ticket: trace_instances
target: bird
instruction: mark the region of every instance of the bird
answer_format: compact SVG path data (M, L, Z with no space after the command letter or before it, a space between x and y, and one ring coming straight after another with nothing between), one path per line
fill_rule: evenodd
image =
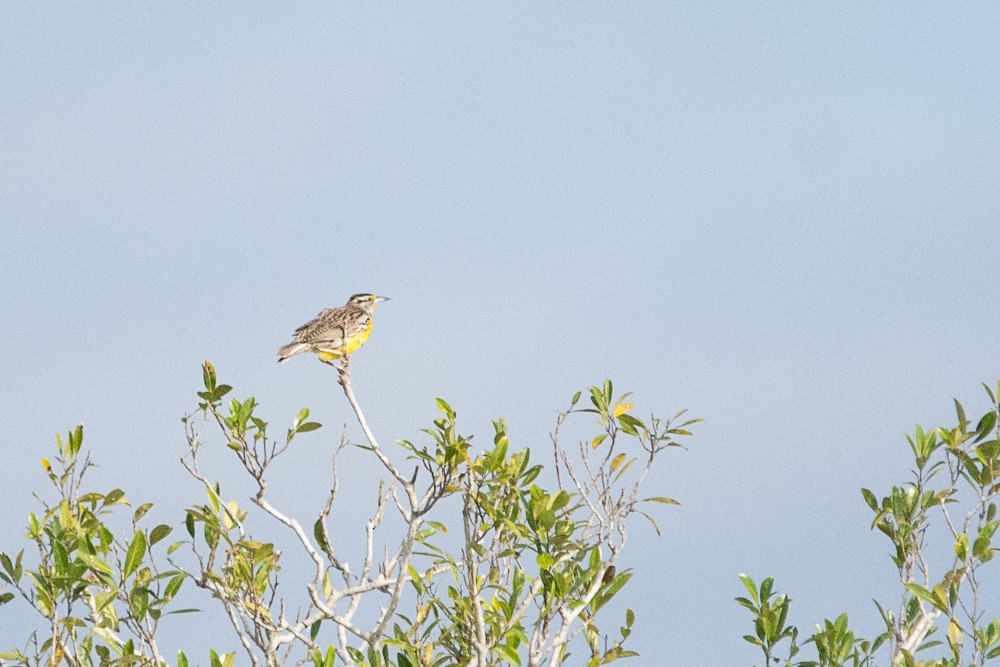
M302 352L313 352L326 364L335 359L346 358L364 344L369 337L372 327L372 315L378 303L390 299L368 293L359 293L350 297L344 306L324 309L313 319L295 330L292 342L278 349L279 363L284 362L293 356Z

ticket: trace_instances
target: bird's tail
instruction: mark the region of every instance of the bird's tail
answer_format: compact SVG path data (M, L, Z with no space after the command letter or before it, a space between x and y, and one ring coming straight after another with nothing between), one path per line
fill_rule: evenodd
M278 349L277 353L279 357L278 362L281 363L286 361L291 357L308 349L308 345L304 343L292 343Z

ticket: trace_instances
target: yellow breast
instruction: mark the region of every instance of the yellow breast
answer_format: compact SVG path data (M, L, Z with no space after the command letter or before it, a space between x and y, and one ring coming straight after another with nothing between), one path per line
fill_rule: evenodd
M367 327L357 334L346 339L343 346L335 352L331 351L323 351L317 353L320 359L324 361L340 358L345 355L351 354L362 346L370 336L372 325L372 320L369 320Z

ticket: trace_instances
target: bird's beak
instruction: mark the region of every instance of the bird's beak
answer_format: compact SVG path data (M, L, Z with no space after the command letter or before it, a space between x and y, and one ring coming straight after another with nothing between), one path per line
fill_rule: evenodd
M388 297L382 296L378 296L374 299L376 303L390 300L390 298Z

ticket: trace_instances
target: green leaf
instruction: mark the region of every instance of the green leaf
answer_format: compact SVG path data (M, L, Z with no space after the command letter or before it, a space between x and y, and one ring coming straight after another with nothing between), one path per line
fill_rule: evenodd
M643 500L643 502L652 502L665 504L676 505L680 505L680 503L674 499L666 497L650 497Z
M866 503L873 511L877 512L879 511L879 507L877 499L873 492L866 488L862 488L861 491L863 496Z
M997 421L997 413L993 411L985 413L979 422L976 429L977 436L974 442L978 442L980 441L992 433Z
M307 422L298 427L297 432L302 433L313 431L322 427L321 423L315 422Z
M440 398L435 398L436 405L441 412L445 414L450 418L454 418L455 414L450 405L444 399Z
M620 658L636 657L640 655L640 654L634 651L622 649L620 646L608 651L608 656L605 660L605 663L609 663Z
M76 556L82 561L96 574L113 575L113 572L110 566L102 560L94 556L81 552Z
M314 523L313 530L313 534L320 548L328 557L332 557L332 553L331 548L326 537L326 533L324 529L324 521L322 516Z
M767 577L760 583L760 596L762 600L768 600L771 596L773 587L774 579L773 577ZM777 601L774 603L777 604Z
M618 592L633 576L631 572L624 572L616 574L610 584L593 600L592 607L595 611L599 609L617 594Z
M72 454L77 454L82 446L83 438L83 427L82 424L76 427L74 431L70 435L70 440L69 444Z
M521 660L516 650L510 646L505 644L501 644L496 647L497 652L502 654L510 663L519 666L521 665Z
M124 492L120 489L114 489L105 496L104 505L109 506L123 501L127 505L127 501L124 501Z
M977 545L982 541L983 543L981 547L974 546L973 551L974 555L981 558L983 553L989 550L989 546L992 538L1000 525L1000 521L996 520L992 520L987 522L985 526L980 531L976 541Z
M957 558L962 561L965 561L968 553L969 541L968 534L962 533L957 536L954 546Z
M203 375L204 385L207 391L210 392L214 391L216 384L216 373L213 365L206 360L203 365Z
M650 522L658 536L661 534L660 528L657 522L650 516L644 512L638 511L639 515L644 517L646 520Z
M974 541L972 552L974 557L979 559L984 562L991 559L992 555L990 547L990 538L981 536Z
M619 424L620 423L624 431L632 435L638 435L639 432L647 430L644 423L640 420L627 414L623 414L618 417Z
M189 667L188 659L187 658L183 651L178 651L177 667Z
M752 578L745 574L741 573L738 576L743 584L750 594L754 602L759 603L760 599L756 585Z
M144 503L138 507L135 511L133 515L133 523L138 523L141 518L153 507L153 503Z
M0 563L3 567L6 572L13 577L14 575L14 567L12 562L9 557L6 553L0 553Z
M139 586L132 591L130 597L130 604L134 617L140 620L144 618L149 607L149 590L143 586Z
M68 552L62 542L55 541L52 545L53 556L56 563L56 573L60 575L68 575L69 564L68 557Z
M184 574L178 574L170 579L164 591L163 597L168 600L173 598L180 589L185 579Z
M913 582L905 583L905 587L913 593L918 598L928 603L944 612L948 612L947 605L943 600L939 600L936 595L927 589Z
M163 539L172 532L172 527L165 524L160 524L153 528L153 529L150 533L149 541L150 547Z
M308 418L309 414L309 408L303 407L298 413L293 423L292 429L295 430Z
M134 536L126 556L123 575L127 578L133 574L141 564L146 554L147 546L146 535L141 531L137 531Z
M991 467L995 465L994 461L1000 456L1000 440L992 440L981 443L973 449L984 466ZM988 478L991 482L993 477Z

